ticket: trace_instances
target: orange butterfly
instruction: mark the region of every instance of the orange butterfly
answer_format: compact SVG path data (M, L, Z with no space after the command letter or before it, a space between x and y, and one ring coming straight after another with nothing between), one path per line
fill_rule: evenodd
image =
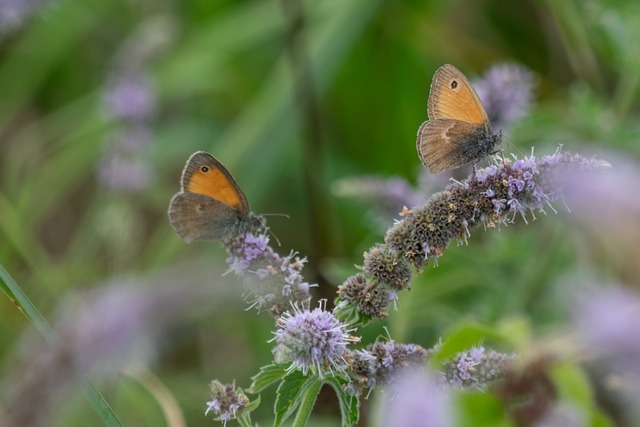
M476 162L494 152L496 146L502 141L502 133L494 134L485 110L477 94L468 80L456 67L446 64L438 69L434 75L431 86L428 102L428 110L429 120L423 123L419 129L417 139L417 151L422 162L429 172L437 174L449 169L457 168L471 162Z
M193 154L187 161L181 177L181 191L174 195L170 203L168 213L169 221L177 234L188 243L197 240L226 239L264 225L263 217L253 214L250 210L246 197L234 179L225 167L213 155L200 151Z

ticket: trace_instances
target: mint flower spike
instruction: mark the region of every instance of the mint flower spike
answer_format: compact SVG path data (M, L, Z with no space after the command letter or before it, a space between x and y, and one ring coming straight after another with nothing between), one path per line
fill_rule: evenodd
M486 386L494 383L504 377L506 370L518 357L514 354L509 354L499 353L492 350L486 352L483 346L474 346L470 350L459 353L445 364L441 376L441 382L446 385L456 388L482 389Z
M232 419L235 419L242 413L249 403L248 397L243 393L241 389L236 389L235 382L228 384L223 384L217 380L213 380L210 385L210 389L212 400L207 403L206 415L211 411L216 414L218 419L226 425L226 422Z
M288 371L301 370L305 375L311 372L321 377L328 371L333 376L336 372L344 374L349 362L345 359L348 345L353 342L357 342L361 339L349 334L355 329L348 329L330 312L326 310L326 300L321 300L318 307L314 309L302 308L295 304L291 304L292 310L285 313L275 321L279 329L274 333L275 337L270 342L276 341L277 345L273 350L275 361L280 364L289 363Z
M545 212L546 206L555 211L551 203L562 200L563 182L567 175L598 172L610 166L607 162L569 153L558 153L538 158L533 155L513 160L495 155L496 164L480 170L463 182L454 182L443 191L435 194L423 205L404 211L404 218L389 229L385 237L385 242L417 268L423 267L429 260L438 258L454 238L466 243L472 229L481 225L487 228L493 228L498 224L507 224L513 222L518 214L526 220L529 214L535 220L535 211Z
M291 304L299 304L306 305L311 298L309 289L312 285L305 281L301 273L303 267L306 262L306 258L302 258L293 252L284 257L278 254L269 244L268 230L264 224L259 229L251 231L223 242L229 255L226 261L229 266L227 273L232 273L237 276L242 277L247 287L246 299L250 304L250 308L255 308L259 312L266 311L276 318L288 310Z
M410 368L416 368L424 365L431 352L418 345L396 343L392 340L387 341L379 341L369 345L365 349L353 351L350 357L350 371L353 381L349 391L356 395L361 395L368 388L367 398L374 387L381 384L386 385L403 370Z

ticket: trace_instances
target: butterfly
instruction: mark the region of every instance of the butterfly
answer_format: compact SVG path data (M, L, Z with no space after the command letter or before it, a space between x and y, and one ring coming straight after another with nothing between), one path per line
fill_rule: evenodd
M436 71L433 78L428 99L428 113L429 119L420 126L417 137L417 149L420 160L430 173L437 174L449 169L457 168L471 162L475 163L481 159L495 152L495 147L502 142L502 133L494 134L486 112L477 94L468 80L456 67L446 64Z
M168 211L169 222L179 237L188 243L197 240L228 239L264 225L264 221L262 217L251 212L246 197L228 170L212 155L203 151L193 153L187 161L182 173L180 192L176 193L171 200Z

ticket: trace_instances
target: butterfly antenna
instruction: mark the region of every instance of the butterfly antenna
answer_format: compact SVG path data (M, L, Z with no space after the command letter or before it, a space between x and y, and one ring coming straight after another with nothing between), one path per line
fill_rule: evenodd
M267 216L278 216L283 217L287 219L290 219L289 215L284 213L264 213L260 215ZM268 232L272 235L276 242L279 247L281 246L281 243L277 236L270 230L272 229L268 229Z
M277 236L272 232L270 228L268 228L267 231L272 235L276 242L279 248L280 246L281 248L281 243Z
M260 215L267 216L278 216L283 217L287 219L290 219L289 215L284 213L264 213Z
M522 157L525 157L525 155L523 151L521 150L519 146L509 139L509 138L506 137L504 138L509 145L509 146L513 145Z

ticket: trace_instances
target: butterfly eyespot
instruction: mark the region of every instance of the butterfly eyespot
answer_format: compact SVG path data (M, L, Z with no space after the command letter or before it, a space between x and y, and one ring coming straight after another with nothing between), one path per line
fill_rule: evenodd
M451 87L451 89L456 89L458 85L458 82L455 80L453 80L450 85Z
M200 169L201 171L205 173L209 171L209 167L207 166L202 166Z

